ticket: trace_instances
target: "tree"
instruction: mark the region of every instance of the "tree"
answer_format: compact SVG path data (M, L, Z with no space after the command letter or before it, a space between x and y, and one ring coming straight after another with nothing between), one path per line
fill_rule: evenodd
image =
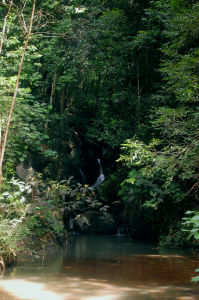
M164 80L162 85L162 89L158 91L153 95L154 103L154 107L151 111L151 123L153 134L156 138L145 144L137 138L131 140L126 142L123 147L125 152L120 158L130 169L128 178L124 181L121 193L125 199L131 199L131 207L136 207L136 201L139 199L146 220L146 207L149 213L151 209L157 210L152 215L151 219L156 222L160 216L159 221L163 213L165 217L161 222L160 231L169 232L169 228L175 224L179 223L185 212L193 207L197 207L199 182L198 179L198 130L199 116L197 107L198 105L198 49L197 40L199 35L198 26L198 4L192 4L185 2L176 3L158 1L153 10L158 8L164 16L165 41L161 47L163 58L160 66L160 70ZM168 10L164 10L166 4ZM132 191L134 196L130 197Z
M22 53L22 54L19 66L17 78L14 92L11 105L10 108L7 118L4 131L3 134L3 138L0 139L1 143L0 148L0 186L1 188L2 180L2 169L4 157L4 155L6 147L8 135L11 119L13 112L15 104L16 98L18 91L20 80L21 73L24 59L25 55L32 32L32 28L34 17L35 12L36 0L33 0L33 4L31 16L28 31L25 42L24 49Z

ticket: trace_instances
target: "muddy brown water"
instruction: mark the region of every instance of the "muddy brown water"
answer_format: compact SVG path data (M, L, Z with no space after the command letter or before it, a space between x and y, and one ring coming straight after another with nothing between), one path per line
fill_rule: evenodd
M54 250L48 253L43 265L39 262L27 262L20 265L11 270L8 270L0 281L0 300L106 300L157 300L165 299L192 300L199 299L199 284L192 284L190 281L191 277L196 275L194 270L199 267L199 255L195 254L189 254L182 251L172 252L158 250L155 246L140 242L131 241L125 236L86 236L80 235L74 237L71 243L64 249Z

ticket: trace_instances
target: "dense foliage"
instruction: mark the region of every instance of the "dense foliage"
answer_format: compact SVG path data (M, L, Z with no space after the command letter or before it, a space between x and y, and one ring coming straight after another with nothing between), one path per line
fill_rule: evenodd
M50 231L59 239L61 231L69 228L69 217L78 218L88 210L105 211L107 219L112 212L116 225L127 224L131 236L159 241L161 245L183 246L187 244L187 229L192 238L198 238L198 195L199 183L198 179L199 135L198 126L199 120L198 99L199 23L198 18L199 8L198 1L174 0L151 1L147 0L63 1L37 0L31 37L25 54L16 101L10 125L3 164L3 183L1 188L2 232L7 232L10 222L17 222L23 225L19 231L19 235L31 235L32 230L43 239ZM10 6L12 1L5 0L0 5L1 48L0 61L0 150L5 132L10 107L15 89L20 60L27 35L33 1L20 0ZM37 196L29 199L26 205L21 199L25 197L13 190L11 182L17 182L17 176L24 181L24 187L29 186L27 173L30 167L41 173L42 201L34 209L34 215L26 215L27 205L33 205ZM96 189L87 187L94 185L103 168L106 180ZM73 211L67 210L68 197L66 191L69 185L71 190ZM49 196L49 190L56 187L58 194ZM55 210L54 219L50 218L51 210ZM52 229L46 227L45 222L52 224ZM7 243L3 240L6 233L1 237L1 243ZM189 209L193 214L184 215ZM41 220L41 212L47 208ZM73 175L73 184L69 183Z

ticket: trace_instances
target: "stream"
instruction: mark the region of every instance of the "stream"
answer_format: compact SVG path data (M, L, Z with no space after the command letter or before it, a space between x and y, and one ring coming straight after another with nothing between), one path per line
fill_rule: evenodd
M111 236L91 236L78 235L73 237L71 242L65 249L51 250L45 259L43 264L40 262L26 262L17 266L13 269L5 272L3 277L0 281L0 300L20 300L24 299L33 300L115 300L119 299L124 300L156 300L167 299L192 300L199 299L199 284L194 284L190 283L191 277L196 275L194 270L199 267L199 256L180 251L165 251L157 249L154 245L141 242L130 241L126 236L119 235Z

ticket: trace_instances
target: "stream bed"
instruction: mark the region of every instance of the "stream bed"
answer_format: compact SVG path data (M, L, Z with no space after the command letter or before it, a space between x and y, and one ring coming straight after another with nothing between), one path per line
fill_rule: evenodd
M159 250L154 246L146 243L130 241L126 236L91 236L78 235L73 237L71 241L65 249L60 249L49 252L43 263L39 262L27 262L20 265L11 270L7 270L0 282L0 300L106 300L156 300L167 299L192 300L199 299L199 284L192 284L190 281L191 277L197 274L193 271L199 267L199 256L181 251L167 251Z

